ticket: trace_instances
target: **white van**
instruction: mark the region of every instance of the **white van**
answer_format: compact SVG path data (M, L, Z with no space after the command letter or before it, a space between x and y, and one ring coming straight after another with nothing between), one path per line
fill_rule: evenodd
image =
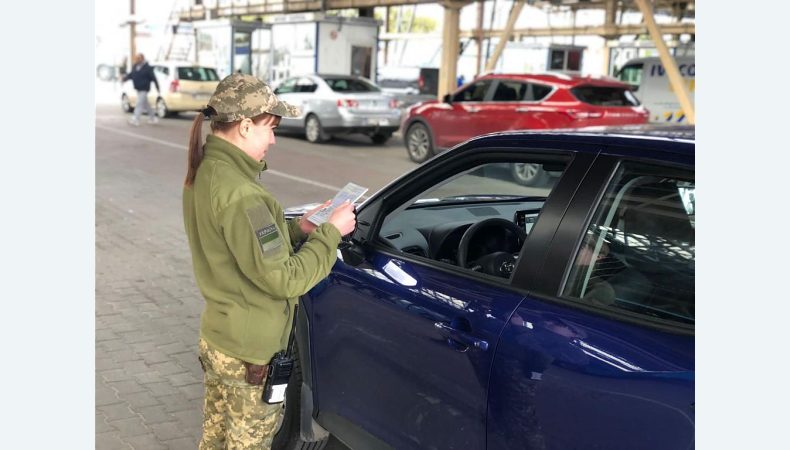
M642 104L650 113L650 122L686 123L686 119L677 97L672 90L666 71L657 56L630 60L614 75L620 80L632 86L634 93ZM694 103L695 80L695 62L694 57L676 57L675 59L680 73L688 89L692 104Z

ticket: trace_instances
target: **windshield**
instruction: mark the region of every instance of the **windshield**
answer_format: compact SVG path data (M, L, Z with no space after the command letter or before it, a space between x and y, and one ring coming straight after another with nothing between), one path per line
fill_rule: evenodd
M634 91L638 90L639 85L641 84L641 80L643 65L641 64L632 65L626 66L618 73L618 78L623 82L628 84L632 86Z
M380 92L380 89L374 85L361 79L348 77L349 78L326 78L324 79L331 89L336 92Z
M542 198L546 198L564 169L563 165L558 166L535 163L489 163L459 174L424 192L414 199L411 206L422 206L439 203L458 203L488 201Z

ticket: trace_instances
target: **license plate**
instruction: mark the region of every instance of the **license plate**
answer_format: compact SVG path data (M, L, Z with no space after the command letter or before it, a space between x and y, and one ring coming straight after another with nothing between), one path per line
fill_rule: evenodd
M210 94L202 93L200 94L193 94L193 98L197 100L207 100L210 98Z
M368 119L368 123L369 125L388 126L389 124L389 120L385 119Z

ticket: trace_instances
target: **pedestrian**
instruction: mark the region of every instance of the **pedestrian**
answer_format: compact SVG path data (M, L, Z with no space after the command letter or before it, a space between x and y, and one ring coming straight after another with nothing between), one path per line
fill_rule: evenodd
M160 87L154 73L153 69L145 59L143 53L138 53L135 57L135 63L130 73L123 76L122 81L124 82L130 79L133 81L133 86L137 93L137 99L133 118L128 121L132 126L139 126L139 121L143 108L149 114L149 123L157 123L158 119L155 114L155 112L149 103L148 98L151 82L155 84L158 93L160 93Z
M294 107L279 100L268 85L251 75L232 74L221 81L203 111L193 121L190 136L187 173L183 193L183 214L196 282L205 300L200 326L199 357L204 373L205 392L203 430L199 449L268 449L282 414L282 404L267 404L262 399L267 366L275 353L286 349L298 299L328 275L335 261L341 236L353 232L356 222L352 204L346 203L335 209L326 223L316 226L304 218L330 203L325 203L297 219L286 222L281 204L255 179L268 167L264 159L271 145L275 144L274 130L282 117L295 117L300 112ZM203 146L201 129L205 114L209 119L211 131ZM293 247L304 240L297 252Z

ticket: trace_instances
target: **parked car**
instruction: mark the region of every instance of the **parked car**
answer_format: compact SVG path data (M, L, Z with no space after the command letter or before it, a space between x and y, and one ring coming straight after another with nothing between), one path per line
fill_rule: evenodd
M338 260L329 276L301 298L296 331L297 364L287 390L284 421L274 441L274 449L321 448L331 434L352 449L619 449L662 450L694 447L695 349L694 337L695 183L693 140L620 134L508 132L476 138L439 156L398 179L358 206L358 227L341 246ZM551 187L527 187L510 179L507 164L534 163L562 174Z
M478 78L444 97L443 101L428 101L416 104L409 109L401 127L409 157L416 162L423 162L438 152L451 147L475 136L499 131L574 128L591 126L640 124L648 121L648 111L640 105L628 86L615 80L557 74L526 75L522 74L489 74Z
M282 100L300 107L302 115L294 118L282 118L279 128L285 131L289 130L303 132L307 140L313 143L326 141L336 134L361 133L368 135L375 144L384 144L399 127L401 112L394 97L383 93L380 88L368 79L359 76L318 74L299 76L285 79L274 91Z
M198 66L182 61L174 61L170 62L150 62L160 87L160 92L157 96L156 87L152 85L148 96L149 104L155 108L157 116L161 118L187 111L196 111L206 106L207 102L219 83L219 78L215 69L210 67ZM130 80L124 83L121 96L122 109L127 112L132 112L137 102L137 93Z

